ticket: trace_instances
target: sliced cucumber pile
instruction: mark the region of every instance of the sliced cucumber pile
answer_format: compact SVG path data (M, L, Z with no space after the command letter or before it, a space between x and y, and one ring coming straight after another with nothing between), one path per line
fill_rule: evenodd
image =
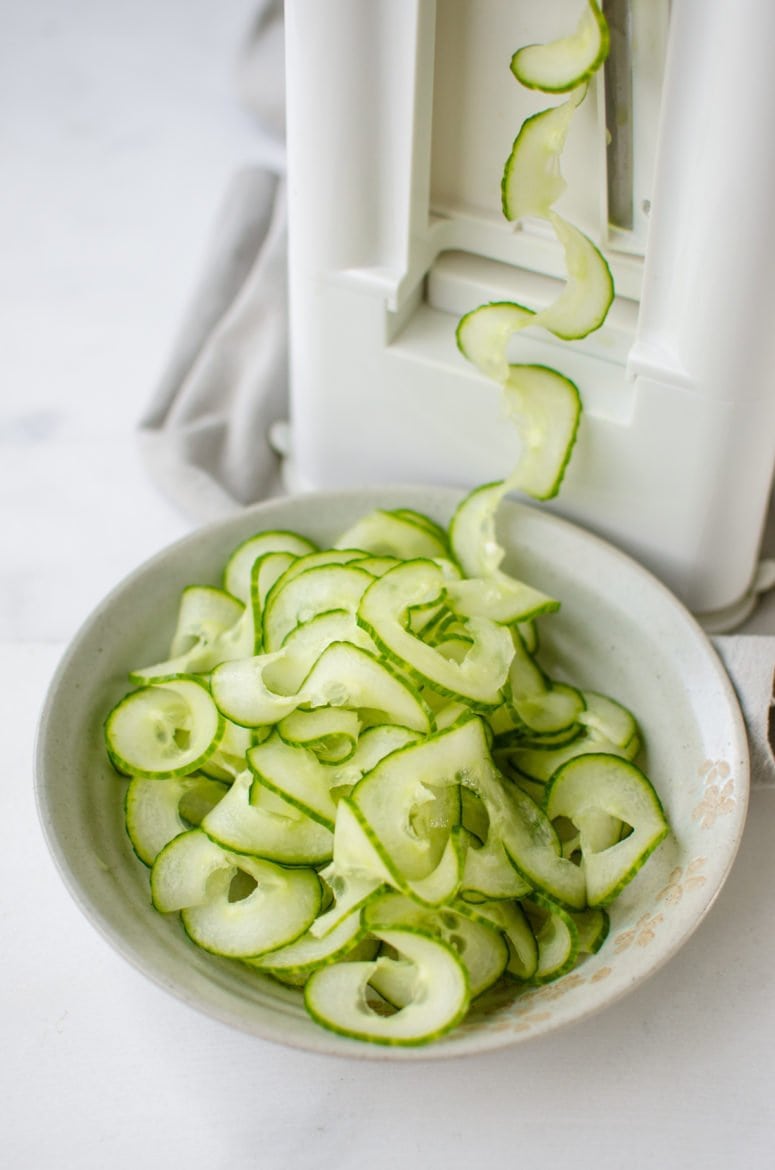
M554 209L567 186L561 171L561 158L575 111L586 98L589 81L605 60L609 47L609 29L597 0L587 0L575 33L545 45L529 45L515 52L511 64L512 75L529 89L569 95L562 103L529 116L523 123L505 165L501 183L501 199L504 216L510 221L541 220L553 231L564 252L566 285L553 302L539 310L507 302L484 303L463 316L457 327L457 345L465 357L503 386L508 413L515 419L521 440L520 455L508 486L540 500L553 498L559 491L576 439L581 412L581 397L575 384L554 369L510 363L509 348L513 335L526 328L540 328L565 341L580 340L603 325L614 297L614 284L608 264L593 241Z
M558 608L559 601L504 572L495 521L506 483L480 487L463 498L447 529L410 510L373 511L326 550L290 533L263 533L240 545L226 565L222 589L194 586L184 589L166 663L188 656L189 670L164 676L140 666L129 674L136 687L111 710L104 724L107 749L115 768L129 780L124 801L127 835L136 855L149 869L152 904L160 914L177 915L193 944L299 990L310 1016L327 1029L368 1042L405 1046L429 1043L463 1021L473 1000L504 980L526 988L559 977L604 943L609 905L669 832L662 806L649 780L634 762L641 739L634 716L613 699L551 678L538 662L537 624ZM262 567L277 557L271 586L254 588Z

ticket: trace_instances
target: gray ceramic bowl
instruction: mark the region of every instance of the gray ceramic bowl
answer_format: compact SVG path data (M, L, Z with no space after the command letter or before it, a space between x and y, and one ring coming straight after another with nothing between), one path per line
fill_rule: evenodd
M542 627L543 659L553 674L616 696L638 714L646 742L646 767L662 797L674 831L612 909L611 932L602 950L556 983L520 993L515 987L483 997L455 1033L424 1049L394 1049L368 1045L327 1033L307 1017L298 994L231 961L214 958L191 945L174 917L162 917L150 907L148 872L130 850L122 819L123 784L105 759L101 727L107 711L127 689L128 668L160 659L166 649L183 585L216 582L227 554L240 539L264 528L292 528L326 544L371 507L412 506L446 523L459 496L446 489L401 488L304 495L265 503L196 532L149 561L115 589L80 631L59 666L42 713L36 755L36 784L41 822L65 884L90 920L119 952L160 986L209 1015L268 1040L318 1052L391 1060L433 1059L480 1052L520 1042L595 1012L633 988L674 954L706 915L727 876L741 837L748 797L748 754L744 727L730 682L706 637L676 599L648 573L609 545L544 511L507 502L499 514L499 534L508 551L506 566L528 582L562 599L562 609Z

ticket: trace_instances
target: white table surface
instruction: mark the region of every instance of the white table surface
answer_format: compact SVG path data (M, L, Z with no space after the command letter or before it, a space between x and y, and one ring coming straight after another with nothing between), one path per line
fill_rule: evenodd
M35 723L47 684L63 647L92 607L126 571L190 527L150 483L137 454L133 427L154 386L196 274L214 209L234 167L264 157L272 149L234 100L230 72L233 57L254 8L249 0L110 0L29 0L4 7L0 54L0 156L4 162L0 198L0 538L0 683L5 778L0 787L0 912L5 933L0 955L0 1122L3 1165L24 1170L184 1166L189 1170L284 1168L531 1166L591 1168L771 1166L775 1147L773 1049L775 1034L775 948L771 904L775 878L775 789L754 791L744 842L734 870L707 920L678 956L640 989L596 1019L515 1049L447 1064L386 1065L317 1057L269 1045L202 1017L156 988L118 957L82 916L63 887L45 848L34 808L31 766Z

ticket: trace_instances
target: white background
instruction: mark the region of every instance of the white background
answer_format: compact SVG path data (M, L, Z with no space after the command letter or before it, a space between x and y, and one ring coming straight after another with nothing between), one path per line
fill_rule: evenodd
M259 129L238 103L233 82L234 68L256 4L248 0L26 0L21 5L4 0L0 7L0 351L2 355L2 417L0 421L0 517L4 543L0 636L66 638L117 579L152 552L185 530L185 522L153 491L138 460L133 428L154 390L199 271L218 204L236 167L259 160L265 148Z
M32 795L31 758L37 712L60 650L89 611L123 574L189 527L150 483L137 455L134 428L159 376L197 274L215 209L234 169L276 153L235 98L233 66L254 10L249 0L3 0L0 4L0 631L3 761L0 866L0 1126L3 1165L21 1170L186 1166L187 1170L286 1168L533 1166L628 1170L772 1165L775 1008L771 891L775 888L775 792L757 790L738 863L707 921L668 968L606 1014L554 1036L492 1055L443 1065L357 1063L285 1051L202 1018L142 979L97 936L61 886L39 832Z

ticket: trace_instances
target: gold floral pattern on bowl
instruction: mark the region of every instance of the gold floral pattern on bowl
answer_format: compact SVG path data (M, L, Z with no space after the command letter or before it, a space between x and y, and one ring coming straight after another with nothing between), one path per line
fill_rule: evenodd
M706 857L696 857L685 866L676 866L669 875L667 884L657 895L658 900L671 904L680 901L684 894L700 888L706 883L706 876L701 872L706 863Z
M703 795L692 811L692 819L699 822L702 829L707 830L713 828L718 818L734 813L736 807L735 782L730 764L724 760L707 760L701 765L700 774L704 787Z

